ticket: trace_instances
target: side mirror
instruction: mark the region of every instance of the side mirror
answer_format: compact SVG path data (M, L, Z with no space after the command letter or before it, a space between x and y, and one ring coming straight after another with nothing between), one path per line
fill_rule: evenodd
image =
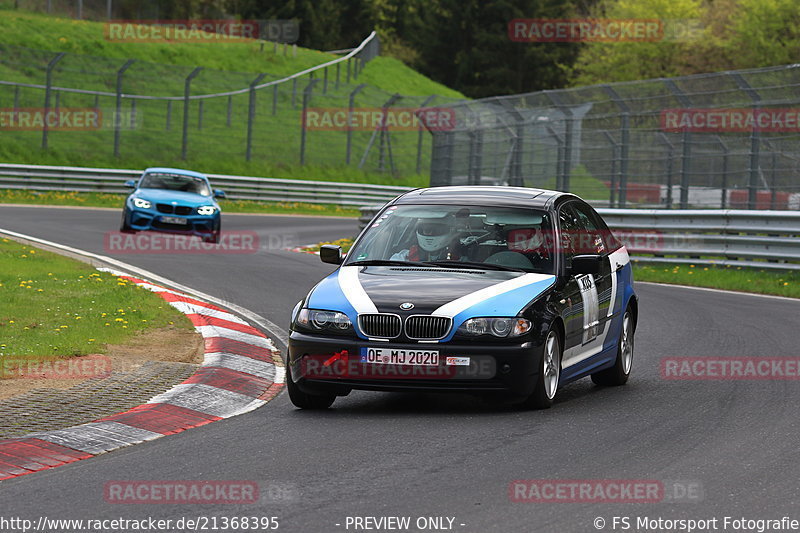
M337 245L326 244L321 246L320 253L320 258L322 262L331 264L340 265L342 262L342 258L341 247Z
M218 198L222 199L226 198L226 195L224 191L218 189L213 191L214 198Z
M572 258L571 268L569 270L570 274L576 275L587 274L599 274L602 258L598 255L579 255Z
M124 182L124 186L128 188L136 188L136 180L128 180Z

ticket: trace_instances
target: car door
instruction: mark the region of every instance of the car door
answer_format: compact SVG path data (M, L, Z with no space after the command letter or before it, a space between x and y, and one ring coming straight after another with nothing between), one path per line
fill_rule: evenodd
M572 258L577 255L601 255L601 265L598 274L568 275L564 296L566 300L565 333L565 348L562 361L562 367L566 368L582 361L601 351L607 325L607 314L613 291L611 286L610 265L606 246L599 228L589 212L590 208L577 201L571 201L564 204L559 211L559 225L564 261L564 274L568 273Z

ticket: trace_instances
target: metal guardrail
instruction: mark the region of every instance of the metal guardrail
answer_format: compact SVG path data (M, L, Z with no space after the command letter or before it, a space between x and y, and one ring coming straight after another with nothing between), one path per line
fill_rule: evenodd
M296 202L350 206L360 206L367 202L385 202L411 189L404 187L399 187L365 184L285 179L207 174L214 187L225 190L228 199L239 200ZM124 186L124 181L140 178L142 170L108 169L73 167L0 164L0 189L11 189L41 191L66 191L123 194L131 191Z
M641 262L645 262L755 267L765 269L800 270L800 212L735 210L678 210L614 209L597 209L616 236L623 241L632 257ZM366 227L382 205L361 206L360 228Z

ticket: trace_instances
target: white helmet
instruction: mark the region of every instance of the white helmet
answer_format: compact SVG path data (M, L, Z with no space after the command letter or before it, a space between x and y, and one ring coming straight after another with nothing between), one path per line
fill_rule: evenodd
M417 226L417 238L419 246L427 252L432 253L441 250L450 244L453 236L453 229L452 225L445 222L438 221L434 222L430 221L422 221Z

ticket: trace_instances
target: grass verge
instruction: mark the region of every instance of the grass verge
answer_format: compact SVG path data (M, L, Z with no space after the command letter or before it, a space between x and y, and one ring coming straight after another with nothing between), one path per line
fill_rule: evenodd
M720 267L701 265L680 265L653 263L642 263L634 261L634 280L639 281L695 286L743 292L774 295L796 298L800 298L800 272L784 271L773 271L743 267Z
M54 192L43 192L8 189L0 189L0 204L46 205L59 206L68 206L122 208L124 199L123 195L102 193ZM228 213L257 214L284 214L356 217L360 214L358 209L333 205L290 202L262 202L238 200L221 200L222 210Z
M98 271L86 264L4 238L0 239L0 360L14 357L35 360L105 353L105 344L121 344L146 328L171 326L188 330L192 326L187 318L151 292L108 273Z

